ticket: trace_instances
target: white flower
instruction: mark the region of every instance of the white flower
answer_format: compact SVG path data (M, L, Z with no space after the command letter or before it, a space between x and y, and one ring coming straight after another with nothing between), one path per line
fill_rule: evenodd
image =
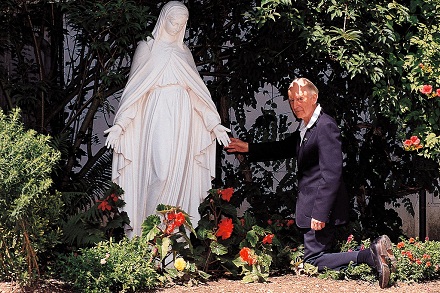
M106 258L102 258L100 261L101 264L105 264L106 262Z

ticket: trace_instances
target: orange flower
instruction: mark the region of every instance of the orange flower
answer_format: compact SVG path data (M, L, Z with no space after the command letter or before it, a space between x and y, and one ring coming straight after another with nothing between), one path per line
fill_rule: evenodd
M430 85L423 85L420 91L423 94L430 94L432 91L432 86Z
M431 266L431 262L429 261L426 262L426 267L430 267Z
M291 219L287 221L286 225L289 227L293 225L295 223L293 219Z
M99 200L97 201L101 203L98 205L98 209L101 209L103 211L108 210L110 211L112 207L111 206L107 201L107 200Z
M405 246L404 242L400 242L397 244L397 248L400 249L404 247Z
M274 234L269 234L265 236L262 241L263 244L271 244L274 236Z
M233 188L228 188L220 190L218 192L221 196L222 199L228 202L229 202L233 194L234 190Z
M251 265L255 264L257 260L256 260L255 256L253 256L251 249L247 247L243 247L240 251L239 253L242 260L246 262L250 265Z
M425 259L430 259L431 258L430 255L426 254L424 254L422 258Z
M232 219L228 218L223 218L218 225L218 229L215 236L223 238L221 239L223 240L227 239L231 236L233 229L234 226L232 222Z
M412 236L409 240L409 243L415 243L415 240Z

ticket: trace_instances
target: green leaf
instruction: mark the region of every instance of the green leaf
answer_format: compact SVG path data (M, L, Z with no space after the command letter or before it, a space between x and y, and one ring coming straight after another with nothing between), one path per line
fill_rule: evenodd
M215 241L214 241L210 243L210 248L213 254L214 253L216 255L223 255L228 253L228 249L223 245Z

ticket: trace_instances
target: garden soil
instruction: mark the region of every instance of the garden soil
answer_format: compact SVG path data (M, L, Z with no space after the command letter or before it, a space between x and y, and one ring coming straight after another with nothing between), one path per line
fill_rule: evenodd
M430 282L409 284L400 282L388 288L384 289L380 288L377 281L373 283L351 280L339 280L323 279L301 275L283 275L269 278L267 283L255 283L245 284L238 280L234 280L222 279L193 287L179 286L174 286L167 288L149 291L153 293L182 293L186 292L195 293L314 293L333 292L338 293L342 292L357 293L371 293L375 292L392 293L440 293L440 280ZM20 293L24 292L41 293L74 293L75 291L70 290L63 284L54 280L50 280L26 291L11 283L0 283L0 293Z

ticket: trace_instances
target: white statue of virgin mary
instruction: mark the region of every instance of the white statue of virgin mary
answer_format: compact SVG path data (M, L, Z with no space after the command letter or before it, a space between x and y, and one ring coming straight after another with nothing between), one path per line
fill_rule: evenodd
M142 224L146 217L156 213L157 204L178 206L192 217L192 222L195 227L199 219L198 207L206 196L215 174L215 161L216 139L222 145L228 145L230 141L227 132L231 130L222 126L219 115L208 90L197 70L191 52L183 41L189 13L185 5L178 1L170 1L162 8L155 27L152 33L153 37L139 43L132 61L129 79L123 92L113 126L104 132L108 134L106 145L114 150L112 166L112 180L124 189L125 209L130 219L130 228L127 232L128 236L140 235Z

